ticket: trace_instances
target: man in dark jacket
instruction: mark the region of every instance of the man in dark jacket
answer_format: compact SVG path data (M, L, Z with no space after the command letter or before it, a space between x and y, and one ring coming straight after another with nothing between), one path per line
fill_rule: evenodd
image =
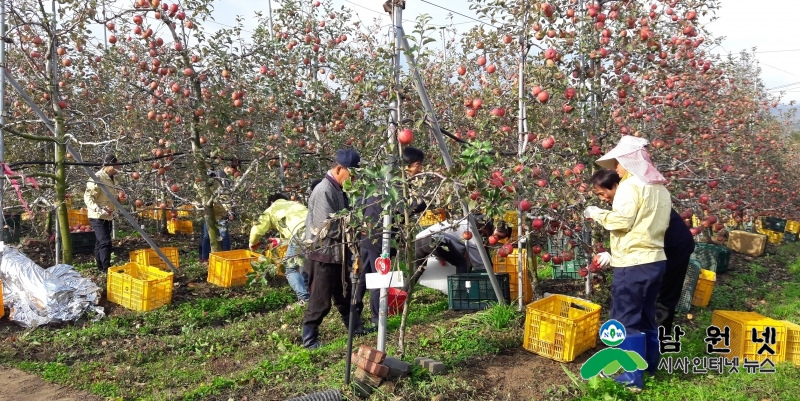
M360 317L364 307L363 297L366 291L366 278L365 274L378 272L374 266L375 260L382 255L383 221L383 194L370 196L366 200L362 200L358 203L364 208L363 214L366 228L364 237L360 243L359 253L362 268L358 287L356 291L356 310ZM422 172L425 153L416 147L405 147L402 152L402 160L407 177L412 177ZM379 316L380 289L372 289L370 295L371 323L377 324ZM410 213L417 214L425 210L426 206L425 200L413 198L409 201ZM400 209L395 211L395 215L403 216L404 212ZM397 232L397 228L393 224L392 231L392 237ZM394 256L397 250L393 247L389 256Z
M695 241L687 225L678 213L672 208L668 228L665 233L664 249L667 259L667 263L656 304L656 320L657 326L664 326L667 333L671 333L675 311L681 296L690 258L695 248Z
M350 309L349 304L352 294L352 288L348 283L348 270L351 264L352 256L344 240L344 229L341 225L341 221L331 217L336 213L349 208L348 199L342 188L343 183L351 178L351 169L360 167L360 156L352 149L337 150L336 164L313 190L308 201L308 214L306 219L305 239L307 250L307 261L310 297L303 319L303 346L308 349L315 349L321 346L318 340L320 324L330 311L332 297L346 327L348 327ZM357 319L354 333L361 334L364 330L360 319Z

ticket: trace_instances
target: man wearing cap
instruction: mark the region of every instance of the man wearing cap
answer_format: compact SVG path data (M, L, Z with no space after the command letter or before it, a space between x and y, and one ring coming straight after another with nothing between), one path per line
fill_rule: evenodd
M104 186L110 191L114 191L115 185L114 176L118 173L114 166L118 161L114 154L104 156L102 168L96 172L97 182L88 181L84 196L89 222L95 234L96 240L94 253L98 269L103 273L107 272L111 262L111 236L113 215L116 211L116 207L111 200L99 186Z
M357 152L351 149L342 149L337 151L335 165L328 172L319 184L313 189L308 201L308 212L305 224L305 241L307 249L307 263L309 278L309 289L310 295L303 320L303 331L302 336L303 346L308 349L320 348L319 335L319 326L330 311L332 298L333 304L339 311L346 328L349 326L350 302L352 295L352 286L348 285L348 275L346 270L351 265L352 255L344 241L344 229L338 219L332 218L336 213L349 208L348 198L343 190L343 184L351 178L351 169L360 167L360 157ZM364 334L363 324L360 319L356 319L355 334Z
M365 227L365 234L359 245L359 253L362 269L359 285L356 291L356 310L360 315L364 307L363 298L366 291L366 278L365 274L377 272L374 266L376 259L382 255L383 225L383 216L384 212L382 204L384 199L381 188L381 194L359 200L358 204L364 208L363 212ZM406 176L410 178L422 172L425 155L423 151L417 148L409 146L402 149L402 160ZM372 289L370 293L370 300L371 320L373 324L378 324L379 314L380 289ZM423 199L410 199L409 205L410 213L417 214L425 210L426 204ZM403 216L404 212L400 209L395 211L395 215ZM393 224L392 231L392 237L399 230ZM390 256L394 256L396 249L391 247Z
M658 332L656 322L656 303L667 260L664 250L664 236L670 221L671 199L668 190L664 187L665 179L650 162L650 157L646 150L647 140L631 136L623 136L617 146L597 161L600 166L615 170L621 178L609 212L592 205L585 210L584 216L599 223L610 232L611 255L603 254L598 258L602 266L610 265L613 269L611 318L620 322L626 328L626 338L618 348L639 353L648 362L648 372L654 375L660 358ZM639 370L618 375L615 380L628 386L635 391L643 389L643 372Z

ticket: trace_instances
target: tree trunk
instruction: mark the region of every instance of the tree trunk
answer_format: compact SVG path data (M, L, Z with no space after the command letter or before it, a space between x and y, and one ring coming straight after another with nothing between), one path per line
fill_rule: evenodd
M61 238L61 251L62 263L70 265L73 261L73 253L72 240L69 228L69 224L67 208L65 201L65 197L67 189L66 180L65 160L66 148L65 129L63 116L56 114L55 123L56 136L57 140L55 156L55 178L54 186L56 193L56 199L59 206L55 216L58 220L58 224L59 234Z

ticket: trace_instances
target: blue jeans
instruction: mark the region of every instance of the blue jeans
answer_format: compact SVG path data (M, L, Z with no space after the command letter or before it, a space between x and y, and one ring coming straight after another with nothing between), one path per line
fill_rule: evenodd
M228 219L221 219L218 223L218 228L221 239L222 250L227 251L231 249L231 244L228 229ZM200 257L201 261L208 261L209 255L211 252L211 243L207 225L204 221L203 230L203 237L201 245L201 253Z
M303 271L303 259L300 255L301 248L298 243L297 234L290 238L285 257L285 276L290 286L295 292L299 301L308 301L310 296L308 290L308 272Z

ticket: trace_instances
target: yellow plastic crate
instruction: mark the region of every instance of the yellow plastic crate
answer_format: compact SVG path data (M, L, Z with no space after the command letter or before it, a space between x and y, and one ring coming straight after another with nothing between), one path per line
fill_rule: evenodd
M190 205L183 205L179 207L178 206L177 216L180 217L189 217L191 216L193 211L194 211L194 207Z
M445 209L429 209L424 212L420 218L420 226L425 227L429 226L445 221L446 217L446 213Z
M121 266L116 266L109 268L107 282L107 297L109 301L135 311L145 311L154 310L172 302L173 273L163 271L154 267L140 265L132 262Z
M711 324L723 330L727 326L730 330L730 353L721 355L731 360L737 356L742 364L745 358L751 361L756 360L760 362L768 358L774 363L781 362L785 360L787 341L787 328L782 321L771 319L754 312L724 311L718 310L713 312ZM768 327L775 327L776 343L770 346L776 353L771 356L767 351L758 356L758 351L763 344L752 342L752 329L756 329L758 338L762 338L761 333ZM715 347L719 348L725 345L721 342Z
M767 236L768 241L769 243L779 245L777 244L782 244L783 240L783 234L781 233L770 230L764 230L764 231Z
M800 234L800 221L796 221L788 220L786 224L785 231L786 232L793 234Z
M800 366L800 325L794 323L783 319L782 323L787 327L787 338L785 360L793 363L798 366Z
M132 251L129 253L130 261L140 265L156 267L162 270L171 271L167 265L158 255L154 249L149 248L147 249L141 249ZM179 255L178 248L174 247L162 247L161 250L177 269L179 266Z
M245 284L247 280L247 274L253 271L251 263L257 260L260 255L254 252L247 250L233 250L229 251L212 252L209 257L208 282L219 286L226 287L241 286Z
M190 220L181 220L171 219L167 221L167 227L168 233L173 234L193 234L193 222Z
M83 225L89 226L88 211L85 209L78 210L68 210L68 220L70 226Z
M496 273L509 273L509 286L511 299L518 299L518 264L519 250L514 248L513 252L504 258L499 257L495 251L493 257L493 266ZM532 287L527 266L526 252L522 249L523 265L522 269L523 281L523 301L526 305L531 302L533 295Z
M288 247L288 245L282 245L277 248L272 249L268 248L265 252L265 257L270 260L277 265L277 275L284 276L285 272L285 269L283 261L285 257Z
M527 309L523 347L530 352L561 362L571 362L578 356L589 349L595 347L598 335L601 306L579 298L560 295L551 295L527 305Z
M692 304L694 306L703 307L707 307L711 297L716 279L716 273L712 271L704 269L701 269L699 277L693 297Z

